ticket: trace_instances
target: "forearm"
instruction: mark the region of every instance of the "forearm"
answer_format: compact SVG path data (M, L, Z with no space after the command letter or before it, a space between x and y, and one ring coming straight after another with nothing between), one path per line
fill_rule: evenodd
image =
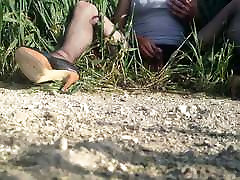
M114 15L114 19L113 20L114 24L118 24L121 31L125 30L124 29L124 27L126 23L129 12L131 1L132 0L119 0L116 11Z

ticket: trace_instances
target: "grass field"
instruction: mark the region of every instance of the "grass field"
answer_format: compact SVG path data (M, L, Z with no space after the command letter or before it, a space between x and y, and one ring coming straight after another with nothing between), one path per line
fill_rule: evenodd
M229 43L225 43L220 47L217 48L213 47L203 53L201 45L197 40L194 30L191 36L191 41L187 40L184 46L184 52L181 48L170 60L169 63L164 69L159 72L151 72L143 66L143 64L138 55L137 46L126 49L120 44L115 44L108 40L102 38L101 24L99 24L100 29L98 33L98 40L94 42L93 46L81 56L77 62L79 68L81 79L69 90L72 92L79 90L92 90L100 88L114 88L118 87L125 88L136 88L159 89L165 88L170 89L187 88L191 87L192 90L210 90L218 88L217 92L227 85L229 76L232 73L228 71L228 65L232 55L232 45ZM61 43L74 6L77 0L43 0L39 1L27 0L13 1L15 0L2 0L0 4L0 70L1 79L8 79L17 69L14 60L14 53L16 48L22 45L39 49L43 51L51 51L57 48ZM116 7L117 0L95 0L94 3L103 15L111 17ZM134 34L131 28L131 20L129 20L125 36L131 44L135 44ZM98 57L93 54L94 47L100 49L100 56ZM113 55L109 49L109 43L116 50ZM59 89L59 83L55 83L51 86ZM184 60L185 63L179 63Z

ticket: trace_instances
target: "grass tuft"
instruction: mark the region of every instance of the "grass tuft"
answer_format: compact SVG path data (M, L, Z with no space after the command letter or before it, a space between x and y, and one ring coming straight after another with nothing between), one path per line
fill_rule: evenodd
M212 90L219 91L225 87L231 74L229 70L229 62L231 61L233 53L233 46L229 41L225 41L220 47L215 45L206 51L197 38L196 28L193 28L192 34L187 38L185 42L171 57L167 65L159 72L152 72L145 68L139 55L138 46L136 41L135 34L132 29L132 17L130 17L126 27L126 31L125 36L131 47L126 49L122 42L117 42L112 41L111 37L107 39L103 38L103 23L98 24L97 38L93 45L78 59L77 64L81 78L75 85L70 88L69 93L73 93L77 91L92 91L100 89L114 89L118 88L139 89L169 89L188 88L197 91L205 91ZM14 61L14 51L20 46L26 46L36 48L43 51L51 51L55 49L59 46L58 41L64 36L69 19L77 0L43 0L39 1L27 0L16 1L10 0L2 0L0 4L0 73L1 79L8 79L18 69ZM103 16L112 17L117 4L117 0L95 0L90 2L95 4ZM48 84L49 90L61 89L62 84L58 82ZM118 30L117 25L114 29Z

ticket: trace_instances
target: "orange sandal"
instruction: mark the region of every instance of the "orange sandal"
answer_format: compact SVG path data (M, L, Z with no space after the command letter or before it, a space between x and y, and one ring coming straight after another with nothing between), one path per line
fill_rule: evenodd
M25 47L21 47L16 50L15 59L21 70L26 77L33 82L38 83L57 80L64 81L65 83L63 89L63 91L67 91L68 88L78 80L79 80L79 76L77 68L67 61L62 59L56 58L48 54L43 54L37 51L30 48Z

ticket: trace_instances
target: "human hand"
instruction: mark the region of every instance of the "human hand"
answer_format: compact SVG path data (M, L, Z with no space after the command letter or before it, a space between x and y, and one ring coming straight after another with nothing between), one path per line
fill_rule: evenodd
M171 13L179 18L184 20L191 21L193 19L197 12L197 0L168 0L168 4L170 8Z
M138 44L139 44L139 48L141 55L142 56L144 56L142 57L149 60L151 59L162 60L162 50L155 45L152 41L145 37L141 36L137 36Z

